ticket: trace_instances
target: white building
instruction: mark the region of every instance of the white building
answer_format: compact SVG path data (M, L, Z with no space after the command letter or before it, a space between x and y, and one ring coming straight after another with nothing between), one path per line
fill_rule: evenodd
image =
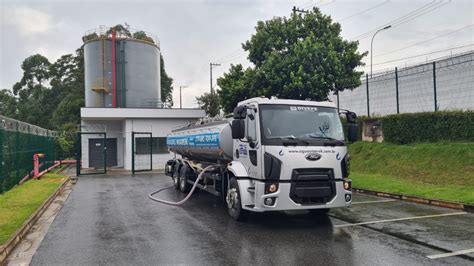
M160 169L164 168L166 161L173 157L166 147L166 136L170 133L172 129L185 125L191 121L195 121L205 115L204 111L200 109L149 109L127 108L81 108L81 132L83 132L81 141L82 161L82 168L86 168L103 167L104 155L103 149L104 135L99 133L105 132L107 141L106 159L108 168L124 168L127 170L132 170L132 154L135 154L135 169L145 169L149 166L150 155L148 143L149 134L135 134L135 151L132 151L132 132L150 133L153 139L152 144L152 163L153 169Z

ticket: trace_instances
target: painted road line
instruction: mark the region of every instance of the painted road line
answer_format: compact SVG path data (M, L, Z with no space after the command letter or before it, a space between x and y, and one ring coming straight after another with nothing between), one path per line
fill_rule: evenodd
M387 199L385 200L377 200L369 201L353 202L351 203L352 205L361 204L378 203L389 202L398 201L394 199Z
M465 212L455 212L457 213L453 213L439 214L433 215L415 216L411 217L399 218L383 220L365 222L353 223L348 224L334 225L334 227L338 228L343 227L358 226L363 225L367 225L381 223L393 222L410 220L421 219L430 218L441 217L459 215L468 214Z
M447 253L432 255L427 256L427 258L433 259L437 259L442 258L454 256L463 255L471 253L474 253L474 248L470 249L463 250Z

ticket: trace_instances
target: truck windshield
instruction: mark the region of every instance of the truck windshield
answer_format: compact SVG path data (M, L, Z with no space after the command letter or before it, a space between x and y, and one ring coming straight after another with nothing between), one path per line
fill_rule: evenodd
M261 117L262 144L280 144L285 140L304 140L310 143L316 141L333 142L343 144L344 136L342 126L337 109L329 107L308 106L300 105L260 105Z

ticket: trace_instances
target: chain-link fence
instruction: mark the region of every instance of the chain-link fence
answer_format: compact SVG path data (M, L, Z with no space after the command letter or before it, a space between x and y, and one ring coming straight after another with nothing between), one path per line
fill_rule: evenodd
M48 130L19 121L2 116L0 116L0 193L7 191L17 184L26 176L32 176L33 164L33 155L37 153L46 154L40 161L40 171L41 171L53 165L56 158L56 132Z
M401 113L427 112L441 110L474 110L474 51L465 53L411 67L407 67L376 75L371 78L367 75L360 86L351 91L347 90L340 93L338 102L337 95L331 95L330 100L338 104L340 108L353 111L360 115L379 116Z

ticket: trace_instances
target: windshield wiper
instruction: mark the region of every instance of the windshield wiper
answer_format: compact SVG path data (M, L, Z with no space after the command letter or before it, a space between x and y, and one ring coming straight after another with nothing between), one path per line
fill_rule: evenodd
M333 138L328 136L322 136L308 135L308 137L318 139L324 139L329 140L335 142L336 142L341 145L345 145L345 142L338 139Z
M307 145L311 144L307 141L296 137L292 135L291 136L281 137L278 138L282 140L283 140L283 144L284 146L291 145L295 145L299 143L297 142L300 142L306 145ZM292 141L293 142L288 142L288 140Z

